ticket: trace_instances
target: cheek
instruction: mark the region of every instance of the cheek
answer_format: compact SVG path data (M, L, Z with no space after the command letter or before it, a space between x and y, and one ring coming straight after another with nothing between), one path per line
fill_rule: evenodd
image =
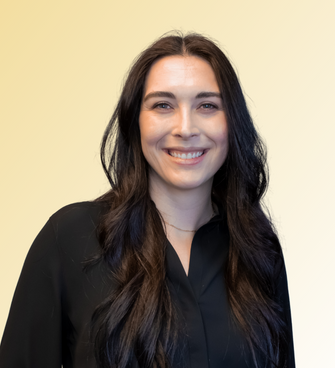
M215 124L213 124L210 134L211 139L213 140L217 148L226 152L227 154L228 150L229 143L228 136L228 126L225 119L222 120L224 121L220 120Z
M161 124L154 119L147 116L145 112L140 114L139 122L140 130L141 142L143 151L148 148L157 146L166 133L166 124Z
M211 137L212 141L213 140L216 147L216 154L213 163L213 168L215 172L220 169L220 168L224 163L227 157L229 148L228 129L226 124L223 125L222 122L221 123L217 125L215 130L213 130Z
M225 130L220 133L222 134L218 134L217 137L217 143L220 148L227 153L228 152L229 144L228 136L228 132L229 131Z
M150 118L144 114L140 114L139 124L140 130L141 145L143 154L146 160L151 167L155 167L159 159L159 147L161 142L162 142L166 132L164 130L164 124L160 124L154 119Z

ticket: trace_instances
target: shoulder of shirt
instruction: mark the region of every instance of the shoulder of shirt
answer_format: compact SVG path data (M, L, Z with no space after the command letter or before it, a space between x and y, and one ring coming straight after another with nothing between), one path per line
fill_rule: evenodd
M104 202L100 202L86 201L84 202L80 202L67 205L63 207L53 214L50 218L50 220L55 228L55 230L61 228L66 227L68 228L74 226L79 225L83 222L90 221L92 225L98 226L101 215L107 211L107 206Z
M56 255L60 249L65 249L70 250L80 246L82 242L86 239L95 239L96 229L100 220L100 216L109 208L102 202L81 202L68 205L60 209L52 215L37 236L30 249L27 258L30 263L33 263L44 260L48 257L55 260ZM94 244L91 240L90 243Z

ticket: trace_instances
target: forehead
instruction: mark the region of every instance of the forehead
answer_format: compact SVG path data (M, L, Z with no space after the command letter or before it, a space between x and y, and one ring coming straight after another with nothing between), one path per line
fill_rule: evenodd
M176 56L170 56L157 60L151 67L147 75L143 93L154 91L162 91L185 87L191 87L202 90L219 92L219 88L213 69L207 61L197 56Z

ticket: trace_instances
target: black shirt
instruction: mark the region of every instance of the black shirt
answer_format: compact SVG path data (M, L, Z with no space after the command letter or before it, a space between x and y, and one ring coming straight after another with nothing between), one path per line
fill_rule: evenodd
M89 341L90 320L94 310L106 297L115 285L110 271L103 262L87 270L83 269L84 262L99 251L100 246L95 233L103 207L100 202L83 202L64 207L52 216L38 235L27 256L14 296L0 349L0 368L61 368L96 368L92 347ZM229 235L224 214L215 217L196 232L192 244L188 277L171 243L167 248L167 279L172 297L185 322L187 341L185 364L191 368L247 368L254 367L248 346L234 322L228 305L223 274L223 267L227 258L229 243ZM285 268L283 261L277 282L277 298L284 309L287 322L291 331L291 320ZM293 342L291 338L288 368L294 368Z

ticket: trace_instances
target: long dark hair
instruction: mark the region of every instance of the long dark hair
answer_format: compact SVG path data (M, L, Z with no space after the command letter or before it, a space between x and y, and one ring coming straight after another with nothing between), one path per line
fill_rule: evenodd
M101 251L100 257L106 261L112 272L117 286L104 302L97 308L92 319L94 328L96 358L100 367L126 368L135 355L140 367L169 367L179 349L182 332L165 277L166 272L165 257L166 238L160 215L150 197L148 189L148 165L141 151L139 124L139 116L145 79L150 68L155 61L166 56L179 55L191 55L200 57L209 62L213 69L223 98L223 104L228 124L229 138L229 150L227 158L221 169L215 174L212 191L213 199L220 202L226 210L230 236L229 255L225 271L227 294L233 315L250 346L256 368L259 356L266 357L268 367L285 367L286 338L285 324L281 317L281 309L274 299L275 266L281 257L281 248L271 222L262 209L261 200L267 188L266 153L262 142L254 127L236 74L228 59L216 44L207 38L197 34L182 35L176 34L162 37L141 53L130 70L117 106L104 135L101 148L101 157L104 170L110 182L112 189L98 200L108 202L108 212L102 219L99 232Z

